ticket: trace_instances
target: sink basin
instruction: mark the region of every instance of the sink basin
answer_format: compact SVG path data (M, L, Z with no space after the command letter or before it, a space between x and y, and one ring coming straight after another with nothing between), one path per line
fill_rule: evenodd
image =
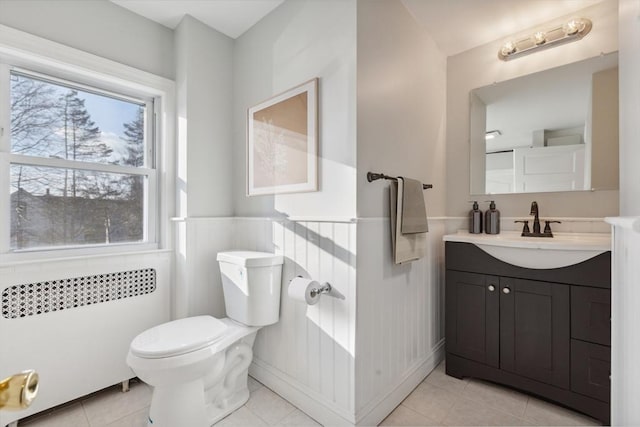
M477 234L472 234L465 231L460 231L455 234L450 234L443 237L444 241L472 243L495 258L513 265L534 269L547 269L564 267L585 261L607 251L611 250L611 234L599 233L554 233L554 238L521 237L520 232L512 231L507 231L497 235Z

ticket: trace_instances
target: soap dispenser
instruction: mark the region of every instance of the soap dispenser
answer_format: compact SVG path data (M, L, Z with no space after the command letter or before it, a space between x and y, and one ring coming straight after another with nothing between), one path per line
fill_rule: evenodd
M473 209L469 213L469 233L475 234L479 234L483 232L483 213L479 210L479 206L477 201L473 201Z
M495 201L491 201L489 208L485 213L485 228L486 234L500 234L500 211L496 209Z

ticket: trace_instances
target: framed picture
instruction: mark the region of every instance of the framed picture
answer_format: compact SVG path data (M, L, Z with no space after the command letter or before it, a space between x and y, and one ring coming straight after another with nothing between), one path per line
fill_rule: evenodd
M248 109L247 156L247 196L300 192L317 191L317 156L318 144L317 95L318 79L315 78Z

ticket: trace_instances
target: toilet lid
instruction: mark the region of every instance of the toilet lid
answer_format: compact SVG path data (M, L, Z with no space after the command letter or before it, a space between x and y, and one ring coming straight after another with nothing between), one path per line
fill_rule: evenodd
M221 321L211 316L196 316L173 321L156 326L141 333L132 341L130 349L134 355L145 358L160 358L180 355L206 347L222 338L228 326Z

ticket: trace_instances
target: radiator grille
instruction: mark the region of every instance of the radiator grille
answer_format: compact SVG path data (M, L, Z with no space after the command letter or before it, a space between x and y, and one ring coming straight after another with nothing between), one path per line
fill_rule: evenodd
M6 288L2 293L2 317L9 319L19 318L111 301L151 293L156 290L156 271L152 268L143 269L48 281L16 285Z

